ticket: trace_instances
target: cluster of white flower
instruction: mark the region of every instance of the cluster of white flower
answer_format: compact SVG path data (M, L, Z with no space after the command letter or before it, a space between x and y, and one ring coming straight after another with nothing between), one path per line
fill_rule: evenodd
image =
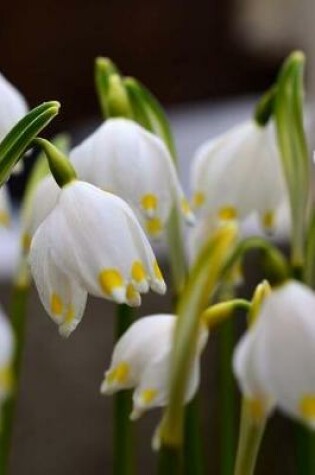
M108 120L69 154L78 176L60 188L51 176L42 179L34 192L32 210L23 224L24 246L29 255L30 267L42 302L48 314L57 324L62 335L67 336L76 328L83 315L88 293L132 306L141 305L141 295L151 289L162 294L166 291L165 283L146 234L156 237L164 230L173 207L177 206L188 223L195 221L190 206L182 190L169 152L161 139L129 119L116 118ZM258 415L267 415L276 404L289 414L315 427L315 375L312 363L315 352L315 325L312 313L315 309L315 297L311 290L293 281L273 291L263 305L256 323L243 338L237 347L234 359L235 373L245 396L252 401L253 411ZM252 215L258 216L264 229L270 231L275 227L277 212L288 199L272 124L262 127L250 121L203 145L197 152L192 163L193 208L198 217L195 247L200 247L207 233L225 221L243 221ZM102 388L103 393L109 394L122 389L135 388L132 418L136 418L148 408L167 404L170 358L176 317L172 315L153 315L141 319L132 325L115 347L110 368L106 373ZM0 139L26 111L25 101L15 89L0 75L0 104L5 113L0 121ZM8 363L12 352L12 335L4 318L0 313L0 400L6 392ZM193 398L199 383L199 360L209 332L201 326L197 348L186 392L186 402ZM0 225L8 224L9 216L7 191L4 186L0 192Z

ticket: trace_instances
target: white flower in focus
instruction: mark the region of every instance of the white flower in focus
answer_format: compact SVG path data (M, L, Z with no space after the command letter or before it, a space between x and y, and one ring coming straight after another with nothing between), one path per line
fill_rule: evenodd
M263 127L258 126L254 121L248 121L231 130L218 138L211 140L200 147L195 156L192 165L192 182L194 207L201 209L205 214L215 217L222 221L234 219L243 220L252 214L257 214L264 229L271 231L275 224L275 212L286 199L286 190L281 161L277 148L273 124Z
M158 236L163 230L174 205L178 206L188 222L192 221L193 217L186 199L181 188L171 156L161 139L146 130L131 120L120 118L106 120L92 135L71 151L70 158L78 174L79 178L120 196L132 207L142 221L147 232L152 236Z
M0 403L4 401L11 389L12 384L11 365L12 362L14 345L13 340L13 334L11 328L7 319L0 306Z
M0 189L0 228L2 227L6 227L9 225L10 221L11 212L10 207L10 202L9 195L7 187L4 184Z
M142 318L132 325L117 343L114 350L110 367L101 386L101 393L110 394L123 389L135 388L133 396L133 410L130 418L136 419L149 409L166 405L168 401L170 362L174 332L176 321L176 316L168 314L158 314ZM207 341L208 333L206 328L202 327L200 332L197 350L186 390L186 403L192 399L199 385L200 355Z
M132 306L138 306L141 302L140 293L148 292L149 286L158 293L164 293L166 289L160 270L150 245L142 229L128 205L118 197L103 191L92 185L74 179L61 189L56 205L37 230L31 243L30 256L31 270L43 304L49 315L59 326L61 334L68 335L73 331L81 319L85 308L87 292L99 297L103 297L119 303L125 303Z
M0 142L11 129L27 112L28 108L26 102L24 98L21 94L13 85L8 82L4 76L0 72L0 108L1 112L0 117Z
M234 355L234 370L244 395L251 402L254 413L258 418L269 413L275 405L288 414L315 429L315 293L304 285L294 281L289 281L273 291L265 300L260 311L256 322L239 342Z
M57 200L60 193L60 189L53 177L50 175L41 180L36 186L30 202L25 209L22 215L22 240L23 248L27 253L30 247L31 241L36 231L39 226L49 214L57 203Z

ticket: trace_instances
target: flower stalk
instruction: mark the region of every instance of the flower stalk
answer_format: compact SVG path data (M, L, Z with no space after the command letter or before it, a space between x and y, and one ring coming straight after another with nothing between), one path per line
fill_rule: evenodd
M177 313L178 317L178 323L176 328L171 369L170 401L163 418L160 429L161 448L162 458L164 450L174 450L180 452L183 442L183 432L184 394L190 366L195 350L200 324L200 316L214 290L224 262L234 243L236 236L235 226L231 225L219 230L213 238L207 243L196 262L178 305Z

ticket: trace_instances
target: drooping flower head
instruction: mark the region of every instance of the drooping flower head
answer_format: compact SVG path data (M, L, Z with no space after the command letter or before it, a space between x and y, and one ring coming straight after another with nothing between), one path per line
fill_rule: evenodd
M148 233L153 236L159 235L163 230L174 205L179 207L187 221L191 222L193 218L186 199L181 188L171 156L161 139L146 130L131 120L118 118L108 120L91 135L71 152L70 158L77 171L80 178L105 190L115 193L126 201L138 215Z
M251 402L256 415L267 415L272 409L276 405L289 415L303 422L313 429L315 428L315 368L314 364L315 352L315 293L304 285L294 281L289 281L273 291L263 304L256 322L240 341L235 351L234 358L234 370L243 393Z
M106 373L101 388L102 393L110 394L123 389L134 388L132 419L136 419L144 412L151 408L164 406L168 403L170 361L176 320L176 316L169 314L157 314L142 318L132 325L117 343L114 350L110 367ZM206 343L208 335L206 328L202 327L200 333L197 350L186 390L186 402L192 399L199 385L200 355Z
M12 380L11 373L11 366L13 354L14 345L13 336L12 330L6 317L3 311L0 306L0 403L4 401L8 394L11 389Z
M285 183L281 166L281 162L277 149L273 124L264 127L258 126L254 121L248 121L234 128L221 136L202 145L197 151L192 164L192 182L194 206L207 215L216 218L220 221L235 219L243 220L253 214L257 214L263 227L268 230L274 228L276 211L286 199Z
M31 244L30 257L31 270L43 304L49 315L59 326L61 334L68 335L74 330L82 317L85 308L87 292L97 296L134 306L141 305L140 293L147 292L150 286L155 292L164 293L166 289L162 275L150 245L142 229L129 206L120 198L110 193L105 192L94 186L84 182L73 180L61 188L55 207L37 229Z

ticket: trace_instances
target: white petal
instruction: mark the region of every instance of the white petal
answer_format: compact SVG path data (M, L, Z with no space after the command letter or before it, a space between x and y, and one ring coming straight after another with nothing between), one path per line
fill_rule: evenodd
M165 285L163 279L157 275L157 268L152 250L132 211L126 203L118 197L103 191L87 183L75 181L63 188L60 194L57 204L44 223L49 230L48 234L53 235L52 244L54 258L59 266L79 280L81 286L94 295L111 299L119 303L140 304L139 299L136 295L128 296L129 284L133 284L137 291L147 291L148 285L148 280L152 279L151 286L158 282L160 286ZM139 278L139 272L134 272L134 266L142 267L142 278L135 282L135 275Z
M169 397L169 376L171 361L172 347L175 324L175 319L173 325L169 330L166 340L168 343L160 347L154 359L147 364L140 378L140 382L137 386L133 396L133 410L131 416L133 420L138 418L146 411L155 407L161 407L167 405ZM200 332L196 354L192 364L187 384L185 395L185 403L189 402L194 396L199 386L200 378L200 356L206 344L208 337L208 331L203 327Z
M0 73L0 142L11 129L27 112L27 105L24 98L16 88L6 80L4 76Z
M315 353L315 294L304 285L292 281L275 290L265 303L260 314L261 326L260 334L263 334L263 340L266 344L264 354L265 370L264 381L269 391L277 401L278 406L290 415L307 423L313 427L315 423L315 369L314 365Z
M30 243L31 239L40 225L53 209L57 202L58 197L60 193L60 189L51 175L42 179L38 184L35 190L32 198L32 202L25 211L22 217L22 223L24 239L25 243Z
M105 379L101 389L103 393L109 394L121 389L134 387L138 385L146 367L152 363L157 357L166 351L169 351L172 341L173 331L176 319L175 315L165 314L158 314L141 318L132 325L117 343L114 350L110 367L105 375ZM112 378L113 372L123 364L128 369L124 378Z
M267 214L267 218L273 213L286 196L285 183L281 167L281 161L276 146L274 129L272 125L264 128L256 126L253 121L248 121L220 137L205 144L198 150L192 164L192 182L194 194L204 198L203 206L208 215L217 215L223 210L235 210L238 218L243 219L254 212L263 215Z
M72 331L76 328L82 317L86 306L87 293L74 278L72 278L61 269L56 263L53 254L51 243L52 236L46 222L44 222L39 228L32 242L30 254L30 258L31 270L43 305L46 311L59 327L60 334L63 336L69 336Z
M179 202L188 220L192 219L182 192L172 160L168 151L162 140L147 131L134 122L126 119L117 118L108 120L102 125L86 140L71 152L71 159L77 170L80 178L116 194L126 200L136 213L142 215L145 225L154 234L161 232L169 216L171 210L176 201Z

